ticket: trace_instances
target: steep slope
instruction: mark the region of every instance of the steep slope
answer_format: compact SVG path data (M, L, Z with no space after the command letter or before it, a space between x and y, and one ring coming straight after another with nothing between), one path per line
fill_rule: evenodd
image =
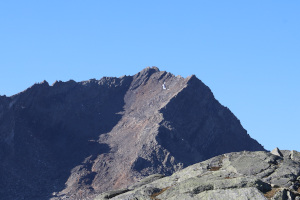
M152 175L143 179L137 183L125 189L105 192L97 196L94 200L105 200L109 199L113 200L136 199L151 200L156 199L175 200L180 199L207 200L216 199L265 200L269 199L274 200L300 200L300 153L296 151L284 151L280 156L267 152L258 151L254 152L242 151L244 152L227 153L193 165L186 168L175 173L171 176L167 177L158 174Z
M91 197L96 193L110 189L116 189L128 186L144 176L156 173L162 173L168 175L184 167L220 154L234 151L249 150L264 150L262 146L252 139L242 127L238 119L215 99L210 89L194 76L184 78L160 71L154 67L147 68L133 76L126 76L118 78L109 78L105 77L100 80L91 80L78 83L73 81L63 82L57 82L50 86L45 82L35 85L23 92L13 96L0 98L0 171L2 179L0 181L0 195L6 199L62 199L68 196L73 199Z
M51 196L51 193L65 188L65 183L70 175L70 171L81 163L88 156L104 153L109 151L109 147L105 144L99 144L93 141L98 139L99 134L110 131L120 118L116 113L122 110L124 103L123 96L129 86L131 81L131 77L124 77L123 79L109 78L104 78L99 81L92 81L84 82L79 84L73 81L70 81L65 83L57 82L51 87L45 82L33 86L27 90L10 98L9 104L3 105L4 111L1 120L1 151L6 150L5 154L1 159L1 183L0 195L6 199L46 199ZM100 120L106 118L110 120Z

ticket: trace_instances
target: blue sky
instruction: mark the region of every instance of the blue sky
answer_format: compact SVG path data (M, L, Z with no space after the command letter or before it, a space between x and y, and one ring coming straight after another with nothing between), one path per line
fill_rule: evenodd
M186 76L194 74L211 88L216 98L239 118L244 128L268 150L275 148L300 150L300 116L300 92L300 1L258 0L235 1L229 0L210 1L206 0L188 1L155 1L134 1L66 0L36 1L32 0L22 1L0 1L0 94L9 96L22 91L36 82L46 80L51 84L56 80L66 81L70 79L79 81L106 76L132 75L148 66L156 66L163 70L171 72L176 75Z

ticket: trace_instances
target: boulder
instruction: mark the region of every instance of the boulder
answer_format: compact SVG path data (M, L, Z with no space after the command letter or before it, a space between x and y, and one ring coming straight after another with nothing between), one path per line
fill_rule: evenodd
M283 155L281 151L276 147L276 148L271 151L271 153L278 156L283 157Z

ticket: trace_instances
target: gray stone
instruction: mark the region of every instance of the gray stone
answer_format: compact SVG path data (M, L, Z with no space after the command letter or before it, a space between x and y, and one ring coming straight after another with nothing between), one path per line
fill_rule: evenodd
M241 188L239 189L218 190L208 191L198 194L195 198L192 199L211 200L224 199L239 200L250 200L248 199L255 200L267 200L261 192L255 188Z
M300 153L294 150L292 150L290 154L290 156L293 161L300 162Z
M165 175L159 174L154 174L152 175L151 175L141 180L129 187L128 188L129 190L133 190L134 189L142 186L145 185L154 181L162 178L166 176Z
M241 188L237 189L233 189L221 190L222 189L205 191L196 195L191 195L187 193L183 193L178 195L179 196L173 196L169 198L163 198L161 199L172 200L176 200L180 199L189 200L219 200L224 199L237 200L250 200L248 199L255 200L267 200L261 192L255 188ZM157 200L161 198L161 196L157 196Z
M136 185L132 190L111 198L115 200L134 199L189 199L268 199L266 198L277 200L294 200L299 193L295 192L299 189L298 179L300 174L300 162L292 161L289 156L279 157L267 152L238 152L221 155L188 167L175 173L171 176L161 178L160 174L146 179L142 180L140 186ZM251 171L247 170L247 165ZM156 176L160 177L155 180Z
M220 177L217 179L215 178L213 173L206 177L205 178L201 177L200 178L196 177L188 179L174 186L167 190L159 196L159 198L166 199L173 197L175 198L177 196L184 193L185 194L189 193L192 197L193 196L202 192L210 190L214 190L223 189L221 190L236 188L242 188L255 187L261 191L265 191L270 190L270 185L263 182L259 180L246 177L241 177L229 179L225 179L224 177Z
M280 161L279 166L277 166L277 169L273 172L275 173L270 174L267 179L265 178L262 180L269 180L270 183L284 187L289 187L293 184L292 183L296 181L298 176L300 175L300 167L299 163L295 162L288 158L285 158L281 163Z
M274 197L271 198L271 200L293 200L294 198L290 191L289 191L285 189L282 189L277 192L276 193L274 196Z
M263 162L263 159L267 156L262 156L259 154L246 154L244 155L239 155L238 157L231 161L231 165L235 168L237 172L246 175L252 175L257 174L265 170L270 167L270 164L267 162Z
M107 191L109 192L102 193L102 194L97 196L94 200L103 200L110 199L121 194L125 193L129 191L128 189L120 189L122 190Z
M276 148L271 151L271 153L278 156L283 157L283 155L280 150L276 147Z

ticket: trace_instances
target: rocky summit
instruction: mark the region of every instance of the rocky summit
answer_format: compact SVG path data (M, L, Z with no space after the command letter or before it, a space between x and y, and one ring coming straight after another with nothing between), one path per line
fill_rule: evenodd
M109 77L104 77L99 80L93 79L81 82L70 81L66 82L57 81L51 87L46 81L36 84L20 93L10 97L0 96L0 197L7 200L14 199L92 199L100 193L105 191L126 188L144 177L154 174L170 175L188 166L225 153L243 151L264 151L263 147L256 141L249 136L238 120L229 109L221 105L207 86L194 76L183 78L161 70L155 67L149 67L132 76L124 76L119 78ZM210 161L210 166L206 169L207 173L221 173L216 163L221 163L223 168L228 164L228 168L233 165L229 158L217 157ZM232 171L224 181L235 180L241 184L262 184L246 179L235 177L238 169L231 167ZM171 180L170 185L160 186L155 186L155 192L163 192L161 198L176 188ZM195 188L195 194L203 194L201 188ZM207 195L218 190L214 187L207 191ZM274 163L284 162L278 157L274 157ZM206 171L198 163L199 169L196 173ZM193 173L178 180L188 179ZM203 175L193 178L205 179ZM269 159L264 152L260 154ZM248 172L245 165L242 169ZM209 183L204 187L212 187ZM267 163L266 166L276 166ZM176 173L171 177L176 179ZM237 156L242 154L231 154ZM240 156L241 162L244 158Z
M284 151L281 156L263 151L252 152L242 151L244 152L227 153L193 165L188 167L173 174L172 176L166 177L160 174L155 174L143 179L135 184L125 189L106 192L96 197L95 200L129 200L133 199L144 200L176 200L180 199L189 200L222 200L238 200L300 200L300 153L295 151Z

